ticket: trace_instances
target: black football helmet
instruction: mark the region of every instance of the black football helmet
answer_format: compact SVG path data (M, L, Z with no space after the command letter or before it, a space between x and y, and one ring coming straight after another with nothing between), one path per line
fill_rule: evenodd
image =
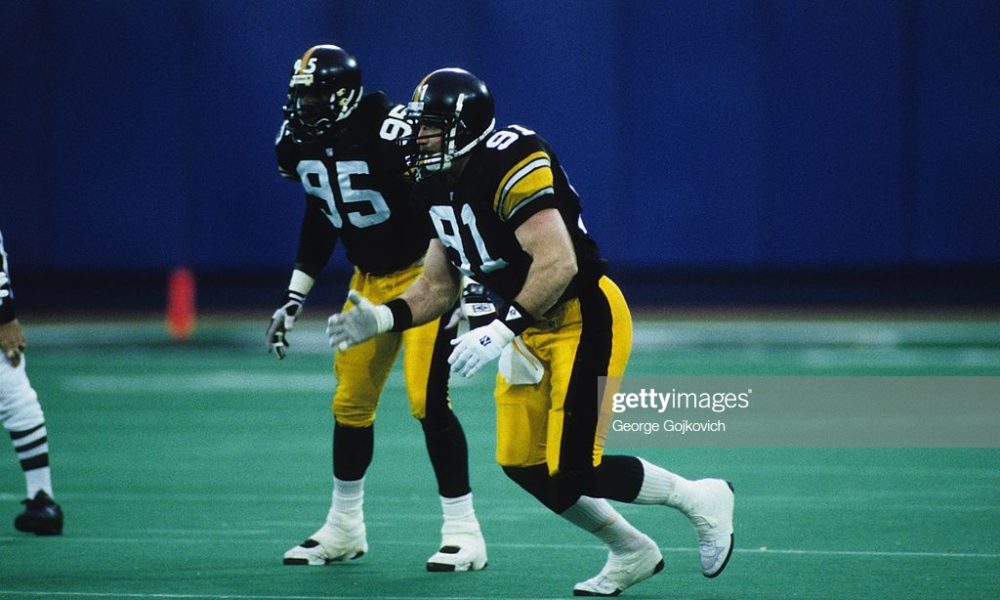
M342 128L343 123L359 104L363 93L360 69L355 58L340 47L333 45L318 45L307 50L294 64L289 85L287 102L282 109L292 138L297 143L313 142L331 134L336 135Z
M416 139L426 139L430 136L419 137L419 133L401 141L407 149L407 162L418 178L433 172L446 171L451 168L453 160L468 153L493 132L495 125L493 98L485 83L470 72L456 68L446 68L430 72L417 86L407 107L407 117L422 125L440 129L441 145L441 151L433 153L421 152Z

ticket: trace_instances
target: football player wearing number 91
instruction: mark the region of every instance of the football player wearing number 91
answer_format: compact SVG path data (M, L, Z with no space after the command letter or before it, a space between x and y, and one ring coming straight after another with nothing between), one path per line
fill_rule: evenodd
M632 324L628 306L617 286L605 274L605 264L583 226L580 201L552 149L534 132L517 124L495 130L493 98L483 81L461 69L441 69L428 74L417 86L407 112L420 126L416 136L405 140L409 162L419 176L413 197L430 212L439 239L430 242L423 273L404 293L384 304L374 304L352 291L357 308L331 316L328 327L331 343L344 349L382 332L424 324L448 310L462 273L479 281L505 302L496 319L457 338L449 360L453 371L468 377L499 357L501 373L496 377L497 459L507 475L552 511L602 541L608 548L607 562L597 575L574 585L575 596L613 596L663 569L662 553L654 541L627 522L607 500L671 506L685 515L696 528L702 574L714 578L726 567L732 548L734 494L729 483L720 479L689 480L634 456L604 456L599 421L598 376L622 376L631 350ZM542 368L515 368L510 352Z
M433 231L425 213L414 211L409 201L412 183L397 139L413 132L404 118L404 106L394 104L381 92L364 94L357 60L334 44L311 47L293 64L284 121L276 141L279 173L303 185L306 202L295 265L284 302L274 313L266 335L268 348L281 360L289 350L289 334L317 277L340 240L355 270L349 286L377 302L388 300L405 290L421 273L423 256ZM400 348L411 414L420 422L438 486L444 519L439 548L425 565L430 571L470 571L486 567L486 547L474 510L469 478L466 440L460 423L449 405L447 356L456 331L442 326L442 320L429 320L420 327L395 332L335 353L334 368L338 382L333 397L333 499L324 524L306 540L284 553L285 565L322 565L358 558L368 550L363 511L364 479L373 456L375 413L382 391Z

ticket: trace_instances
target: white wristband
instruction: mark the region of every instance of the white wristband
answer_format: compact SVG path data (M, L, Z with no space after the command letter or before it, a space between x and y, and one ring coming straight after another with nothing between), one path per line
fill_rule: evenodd
M391 309L383 304L373 306L373 312L375 317L378 334L388 332L394 325L394 318Z
M315 283L315 279L311 276L301 270L295 269L292 274L288 289L301 295L304 297L307 296Z

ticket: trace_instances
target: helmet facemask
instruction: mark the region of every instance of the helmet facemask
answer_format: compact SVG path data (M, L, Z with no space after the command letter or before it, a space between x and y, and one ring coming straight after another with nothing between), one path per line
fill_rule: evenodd
M455 156L455 137L457 127L453 119L444 116L422 113L422 107L415 107L416 102L408 105L407 114L416 124L417 133L403 142L409 146L410 151L407 155L408 167L415 168L417 173L433 173L447 171L451 166L452 160ZM420 143L435 140L439 140L438 150L431 152L423 150ZM435 133L425 134L420 134L426 128L435 129Z
M337 136L343 128L343 123L357 106L363 93L363 88L335 88L325 85L300 85L291 85L287 104L284 108L285 116L289 123L289 130L295 141L301 143L318 141L329 136Z
M426 112L423 101L412 101L407 106L407 117L417 123L418 131L416 135L400 141L411 150L407 155L408 166L414 169L417 178L432 173L449 171L455 159L467 154L479 143L492 133L495 126L495 120L491 120L490 125L477 135L461 120L465 94L458 94L454 112L449 114ZM418 141L430 140L436 138L440 139L439 150L432 152L422 151ZM418 130L421 125L437 130L434 134L420 135Z

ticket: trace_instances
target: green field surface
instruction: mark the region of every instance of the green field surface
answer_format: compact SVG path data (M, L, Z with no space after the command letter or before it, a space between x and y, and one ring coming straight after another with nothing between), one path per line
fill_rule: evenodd
M423 563L439 544L440 507L419 424L409 416L399 367L392 373L376 423L375 460L367 476L365 509L370 553L351 563L321 567L282 566L282 553L319 527L330 504L331 358L318 316L297 323L289 357L279 363L263 349L266 320L204 317L193 339L180 343L170 341L160 320L26 322L28 373L46 411L56 498L66 513L65 535L49 539L19 533L11 525L24 494L23 478L11 449L0 463L0 598L272 599L293 600L365 598L404 599L570 598L573 584L597 573L606 556L595 540L550 513L504 476L494 461L494 413L491 376L486 372L452 386L452 401L468 435L476 510L488 543L490 566L479 573L427 573ZM692 449L646 448L633 452L689 478L724 476L736 487L736 548L726 573L711 581L700 576L694 531L680 513L665 507L619 505L623 514L659 543L667 566L658 576L627 590L622 597L689 600L880 599L929 599L997 600L1000 596L1000 449ZM672 316L638 319L629 375L1000 375L1000 320L858 317L820 315L781 319Z

